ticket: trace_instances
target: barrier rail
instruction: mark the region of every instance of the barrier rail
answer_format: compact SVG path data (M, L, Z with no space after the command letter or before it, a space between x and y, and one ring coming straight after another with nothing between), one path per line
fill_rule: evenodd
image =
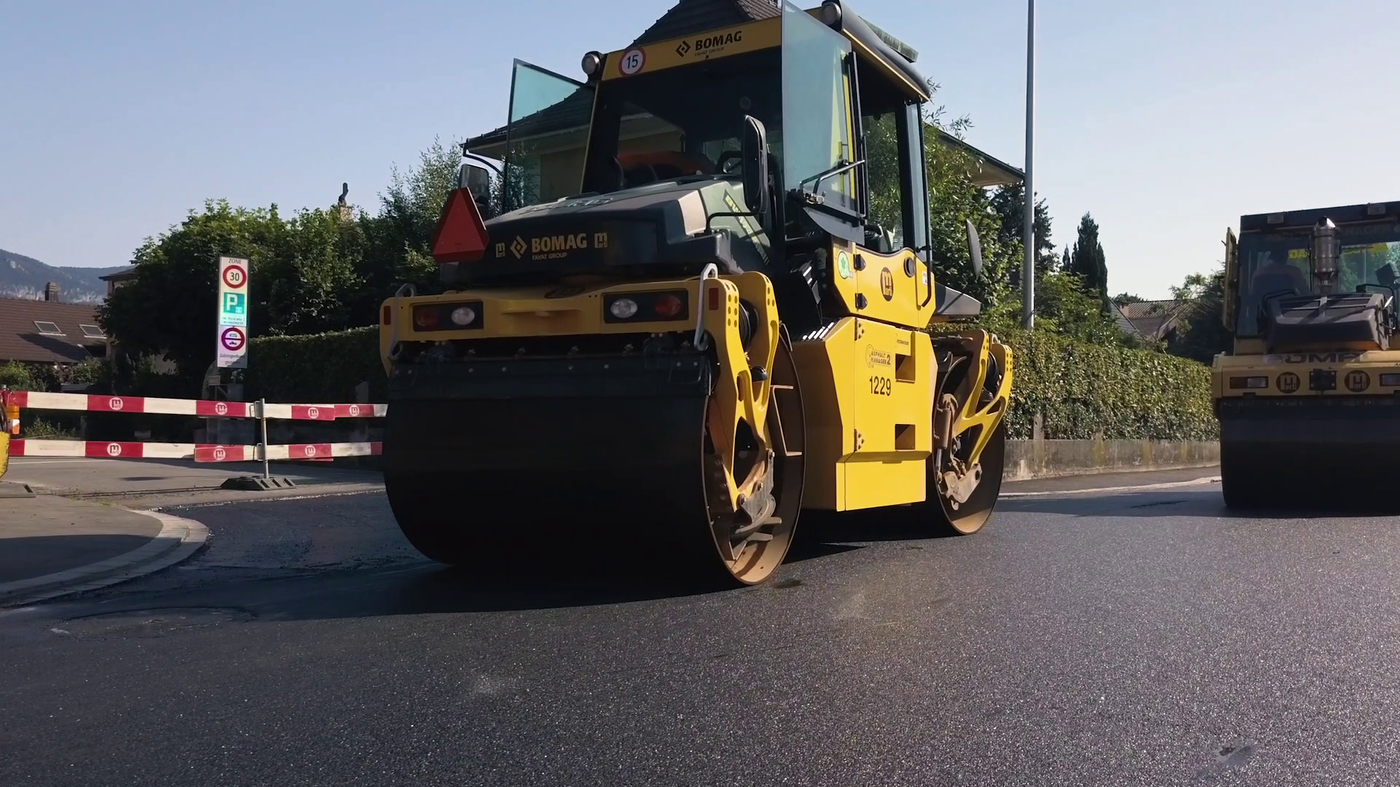
M267 420L315 421L320 422L383 417L388 413L386 404L279 404L262 401L246 402L17 391L0 391L9 433L8 455L14 457L72 457L114 459L191 459L198 463L263 462L265 479L269 478L268 461L331 461L337 458L380 455L380 442L356 442L267 444ZM178 415L214 418L252 419L261 422L262 441L253 444L178 443L33 439L18 437L18 414L22 409L111 413Z

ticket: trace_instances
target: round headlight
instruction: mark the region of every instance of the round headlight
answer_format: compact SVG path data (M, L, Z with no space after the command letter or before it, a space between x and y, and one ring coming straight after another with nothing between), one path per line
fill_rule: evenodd
M584 73L589 76L593 76L601 68L602 62L602 55L595 51L591 51L584 55L581 62L581 66Z
M636 314L638 310L638 305L634 300L626 298L621 298L612 302L609 308L612 315L619 319L626 319Z
M469 325L475 320L476 316L474 310L469 307L464 306L456 309L451 313L451 318L454 324L461 326L465 326Z

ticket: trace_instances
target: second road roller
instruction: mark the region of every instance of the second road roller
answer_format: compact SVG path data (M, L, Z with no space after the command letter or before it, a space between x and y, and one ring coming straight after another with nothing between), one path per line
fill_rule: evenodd
M390 386L383 450L386 493L402 532L429 559L470 568L523 568L552 556L622 558L625 564L748 586L768 581L786 558L801 511L883 512L934 533L972 534L986 526L1001 493L1013 365L1011 349L983 329L930 329L979 314L980 303L935 278L923 115L930 94L910 48L834 0L807 11L787 4L770 18L582 56L582 81L516 62L508 126L464 143L460 182L447 201L433 244L447 292L423 295L406 286L382 304L381 351ZM979 240L969 221L966 241L980 276Z
M1215 407L1220 424L1221 482L1226 505L1239 509L1394 505L1392 456L1400 449L1400 341L1396 305L1400 292L1400 201L1298 209L1241 216L1239 237L1227 230L1223 320L1232 338L1231 349L1215 357L1212 376Z

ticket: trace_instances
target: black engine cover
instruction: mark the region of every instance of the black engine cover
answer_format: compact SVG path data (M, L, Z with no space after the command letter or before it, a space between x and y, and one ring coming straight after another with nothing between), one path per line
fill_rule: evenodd
M1378 293L1342 293L1326 295L1308 295L1274 299L1270 301L1266 339L1269 352L1291 352L1343 348L1380 350L1388 347L1390 329L1384 313L1384 297Z

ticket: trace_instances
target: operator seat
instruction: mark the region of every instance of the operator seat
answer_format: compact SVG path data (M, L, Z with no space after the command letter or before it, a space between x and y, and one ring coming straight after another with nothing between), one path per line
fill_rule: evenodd
M1263 267L1251 278L1249 309L1253 311L1258 325L1262 330L1267 312L1266 298L1271 301L1278 297L1299 296L1309 293L1311 288L1306 276L1298 269L1292 266L1274 264Z
M706 156L675 151L621 152L616 159L625 174L627 187L702 174L713 174L716 166Z

